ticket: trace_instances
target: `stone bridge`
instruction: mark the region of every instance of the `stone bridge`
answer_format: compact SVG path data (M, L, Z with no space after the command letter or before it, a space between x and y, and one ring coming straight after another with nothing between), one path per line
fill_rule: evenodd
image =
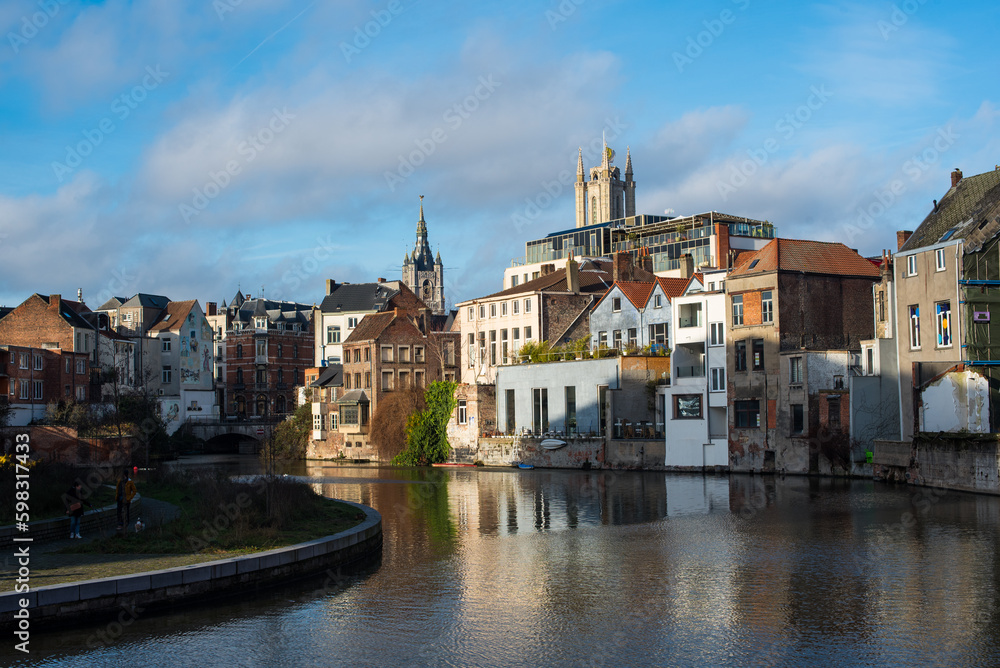
M191 423L192 435L206 442L206 450L214 450L236 452L243 454L254 454L258 452L260 444L269 436L278 422L271 420L267 421L257 420L223 420L219 421L195 421Z

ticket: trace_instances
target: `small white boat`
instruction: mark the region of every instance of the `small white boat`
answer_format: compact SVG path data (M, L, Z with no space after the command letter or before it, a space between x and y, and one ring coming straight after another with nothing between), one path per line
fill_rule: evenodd
M543 449L548 450L556 450L563 447L567 444L566 441L555 439L549 438L542 440L540 444Z

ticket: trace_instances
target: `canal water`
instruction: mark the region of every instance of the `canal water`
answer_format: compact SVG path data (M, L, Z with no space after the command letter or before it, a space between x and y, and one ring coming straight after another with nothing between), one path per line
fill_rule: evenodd
M382 563L355 573L333 573L255 596L138 619L124 627L101 625L33 635L31 663L55 666L913 666L1000 666L1000 622L997 587L1000 564L1000 498L851 481L790 477L710 476L631 472L492 469L401 469L304 464L294 471L322 494L371 505L382 513L385 539ZM0 664L19 663L10 640L0 652ZM244 462L232 470L246 472L255 466Z

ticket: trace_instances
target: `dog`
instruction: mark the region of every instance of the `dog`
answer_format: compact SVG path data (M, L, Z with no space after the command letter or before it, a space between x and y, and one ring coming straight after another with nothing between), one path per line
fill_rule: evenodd
M145 529L145 525L142 521L141 518L138 518L134 526L135 532L137 533Z

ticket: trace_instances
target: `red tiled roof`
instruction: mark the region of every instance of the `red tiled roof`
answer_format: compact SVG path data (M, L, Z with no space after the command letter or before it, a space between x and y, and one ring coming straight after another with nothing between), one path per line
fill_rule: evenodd
M784 239L774 239L761 249L753 253L741 254L729 278L747 275L778 271L783 271L879 278L880 272L873 264L841 243L835 243L806 240Z
M181 326L185 322L187 317L195 305L196 300L188 300L184 301L169 302L162 313L159 320L149 328L149 332L171 331Z
M615 284L630 302L637 308L643 308L648 300L650 295L656 283L650 282L620 281Z
M372 341L378 338L382 333L393 321L396 317L396 310L378 313L365 315L344 342L345 344L366 341Z
M690 279L678 278L671 278L657 277L656 281L669 299L672 303L673 298L682 295L693 278L698 277L698 280L703 281L701 274L694 274Z

